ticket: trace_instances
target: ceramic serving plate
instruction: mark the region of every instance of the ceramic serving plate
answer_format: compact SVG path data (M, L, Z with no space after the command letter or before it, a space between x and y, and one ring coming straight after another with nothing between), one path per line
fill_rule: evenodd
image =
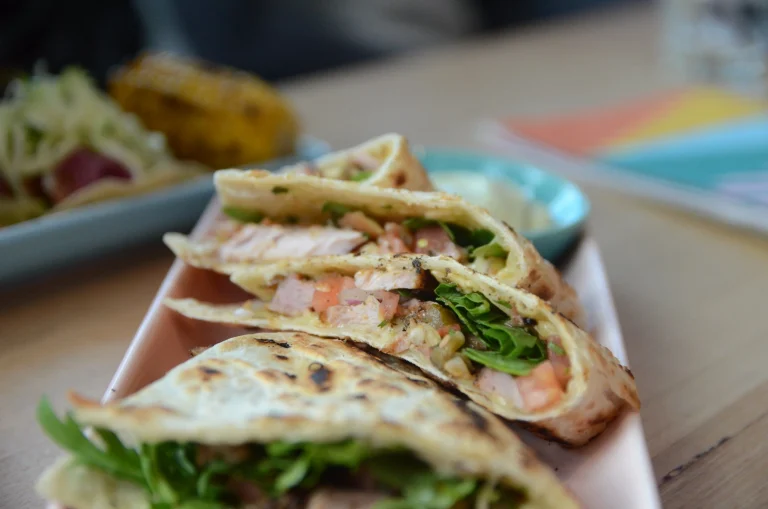
M194 321L183 317L164 307L163 300L168 297L192 297L216 303L238 302L248 297L224 276L193 268L176 261L171 268L107 390L103 399L109 401L129 395L160 377L171 368L190 358L190 349L196 346L206 346L246 332L242 329ZM566 450L557 445L543 441L521 431L524 440L536 449L584 504L585 509L657 509L660 505L639 414L629 413L620 418L607 432L586 447L576 450ZM589 314L589 326L601 343L609 347L623 363L628 361L615 310L597 245L591 238L582 241L564 274L583 298ZM193 236L200 238L211 228L219 213L219 204L213 200L193 232Z
M93 258L133 245L159 238L167 231L187 231L193 226L213 194L212 175L205 175L192 181L133 197L109 201L49 215L0 229L0 284L7 284L87 258ZM296 155L260 164L259 168L273 169L302 160L315 159L329 150L325 142L306 136L300 139Z
M485 154L434 148L418 150L420 159L438 188L462 196L469 201L490 209L495 216L505 220L504 212L513 212L514 219L508 219L511 225L531 241L543 257L551 261L559 258L575 241L583 229L589 214L590 206L588 199L575 184L555 174L547 172L536 166ZM537 212L545 214L549 219L549 224L543 228L529 229L519 223L531 223Z

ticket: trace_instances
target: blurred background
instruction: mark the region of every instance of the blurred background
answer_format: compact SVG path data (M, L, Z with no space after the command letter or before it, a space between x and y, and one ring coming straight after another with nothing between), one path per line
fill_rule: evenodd
M169 51L247 70L273 81L446 42L474 34L518 26L616 3L623 0L306 0L69 0L3 0L0 4L0 66L4 80L21 72L30 72L37 61L44 60L49 71L57 73L70 64L82 66L103 85L110 68L133 57L142 50Z

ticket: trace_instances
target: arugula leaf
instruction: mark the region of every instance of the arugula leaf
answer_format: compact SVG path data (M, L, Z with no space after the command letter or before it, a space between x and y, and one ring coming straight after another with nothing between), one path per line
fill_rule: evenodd
M506 325L510 317L479 292L465 294L458 290L455 284L446 284L442 283L435 290L436 299L455 313L464 326L465 330L481 339L488 348L487 351L466 348L461 351L471 360L494 369L519 376L526 375L537 365L547 359L546 344L524 328Z
M335 222L337 221L346 214L353 211L353 209L345 205L335 202L330 201L323 204L321 211L322 213L330 215L331 219Z
M264 219L265 215L260 211L243 209L229 206L222 207L222 212L231 218L243 222L259 223Z
M495 236L490 230L484 229L477 229L472 231L470 239L471 245L477 248L491 243L494 240Z
M373 172L371 171L361 171L356 174L352 176L349 180L356 182L361 182L366 180L372 176Z
M134 451L123 446L115 434L106 430L97 430L98 435L105 441L106 450L100 448L84 435L80 427L71 415L67 415L64 421L60 420L53 411L47 398L43 397L38 405L36 413L37 420L44 431L57 445L70 452L81 463L106 472L115 477L136 483L147 488L143 475L138 454Z
M516 376L521 376L528 375L539 362L517 358L506 357L499 352L477 350L469 348L466 348L461 351L467 358L478 363L496 370Z

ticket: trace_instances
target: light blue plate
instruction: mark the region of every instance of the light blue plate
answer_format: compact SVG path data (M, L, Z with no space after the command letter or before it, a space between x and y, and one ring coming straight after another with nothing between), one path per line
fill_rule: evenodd
M15 281L59 267L76 261L99 256L141 243L159 239L165 231L189 231L213 195L212 175L205 175L193 181L139 196L106 202L54 214L0 229L0 286ZM329 151L327 143L314 138L302 137L296 156L259 164L258 168L273 169L302 160L313 159Z
M590 205L587 198L575 184L558 176L533 166L493 156L467 152L461 152L435 148L426 148L418 155L429 172L439 180L438 173L468 172L478 179L487 179L491 184L497 182L516 186L528 200L538 202L545 207L553 224L546 229L530 231L520 230L520 233L530 239L539 252L548 260L557 260L577 238L583 229L590 210ZM486 206L481 201L477 205Z

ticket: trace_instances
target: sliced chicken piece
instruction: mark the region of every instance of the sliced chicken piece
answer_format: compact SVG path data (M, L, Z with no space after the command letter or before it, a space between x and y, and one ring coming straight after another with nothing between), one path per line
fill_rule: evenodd
M331 307L339 304L339 295L343 290L355 288L354 280L350 277L338 276L329 276L320 280L315 283L315 291L312 302L312 309L317 312L322 312Z
M367 241L366 236L360 232L330 227L313 226L307 227L291 227L276 225L246 224L219 248L219 255L222 260L231 262L248 261L268 261L299 257L346 254Z
M303 281L292 275L281 282L278 286L275 294L272 300L266 307L274 312L290 316L300 315L311 307L315 290L314 282Z
M415 269L402 269L386 270L366 269L357 272L354 277L355 285L359 288L370 291L379 290L410 289L420 289L425 287L426 283L426 271L418 271Z
M349 491L330 489L320 489L312 495L307 504L307 509L371 509L380 501L387 497L382 493L363 491Z
M363 212L357 211L347 213L338 220L338 225L343 228L347 228L367 234L374 238L378 237L384 233L384 230L379 223L365 215Z
M386 223L384 227L384 234L378 238L379 252L382 254L399 254L412 252L410 245L413 239L409 231L401 225L394 223Z
M376 297L369 295L362 304L352 305L339 305L328 308L324 314L324 320L328 323L336 326L352 324L359 325L377 326L386 319L385 312L382 305Z
M460 247L453 242L446 231L438 225L418 229L414 234L415 242L415 253L434 255L445 255L460 260L466 258L466 250Z
M519 408L525 408L525 404L521 395L520 390L514 377L509 374L494 370L485 366L481 371L475 383L479 389L490 393L494 393L509 401Z

